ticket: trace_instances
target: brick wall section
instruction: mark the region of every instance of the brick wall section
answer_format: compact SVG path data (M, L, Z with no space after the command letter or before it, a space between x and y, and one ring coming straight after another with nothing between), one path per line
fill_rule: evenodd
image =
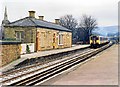
M1 59L0 67L5 65L19 58L20 58L20 44L18 43L6 43L8 44L4 43L6 44L0 44L0 49L2 49L1 52L0 56L1 54L0 61Z

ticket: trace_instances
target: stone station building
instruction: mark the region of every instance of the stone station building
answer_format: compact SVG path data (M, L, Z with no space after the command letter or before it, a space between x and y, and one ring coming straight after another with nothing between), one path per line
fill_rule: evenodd
M4 39L12 39L17 40L22 42L22 44L33 43L34 45L34 52L37 51L47 50L54 49L62 48L71 47L72 43L72 35L71 30L68 29L59 25L59 19L55 19L55 23L45 21L44 18L44 16L39 16L39 18L35 18L35 11L29 11L29 16L15 21L13 22L7 22L4 26L4 32L3 30ZM4 17L4 21L7 20L8 20L6 11L5 10L5 15L3 15L7 17Z

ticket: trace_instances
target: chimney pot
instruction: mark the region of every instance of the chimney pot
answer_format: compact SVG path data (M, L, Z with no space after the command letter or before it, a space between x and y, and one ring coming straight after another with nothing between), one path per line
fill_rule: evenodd
M43 20L44 18L44 16L38 16L40 20Z
M29 11L29 17L35 17L35 11Z
M58 24L59 24L59 20L61 19L55 19L55 23Z

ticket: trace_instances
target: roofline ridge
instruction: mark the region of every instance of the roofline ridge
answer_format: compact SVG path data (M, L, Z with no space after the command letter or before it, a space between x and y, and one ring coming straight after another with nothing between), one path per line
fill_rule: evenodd
M37 20L47 22L49 21L43 20L42 20L35 18Z
M71 30L59 24L53 23L55 22L50 22L45 20L41 20L36 18L34 19L42 21L49 23L56 24L54 25L60 26L69 30Z
M34 18L41 21L47 22L47 23L51 23L56 25L60 25L53 22L47 21L46 20L40 20L40 19ZM61 25L60 26L61 26Z
M39 26L29 17L28 17L34 24L35 26Z
M10 22L10 24L23 20L29 17L25 17L23 18L22 18L12 22Z

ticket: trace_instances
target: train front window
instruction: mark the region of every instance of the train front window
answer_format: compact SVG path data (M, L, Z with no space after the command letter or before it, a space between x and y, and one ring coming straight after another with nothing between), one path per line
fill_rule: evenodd
M96 41L97 40L100 38L96 37Z
M94 36L90 38L92 39L90 40L96 40L100 39L96 36Z

